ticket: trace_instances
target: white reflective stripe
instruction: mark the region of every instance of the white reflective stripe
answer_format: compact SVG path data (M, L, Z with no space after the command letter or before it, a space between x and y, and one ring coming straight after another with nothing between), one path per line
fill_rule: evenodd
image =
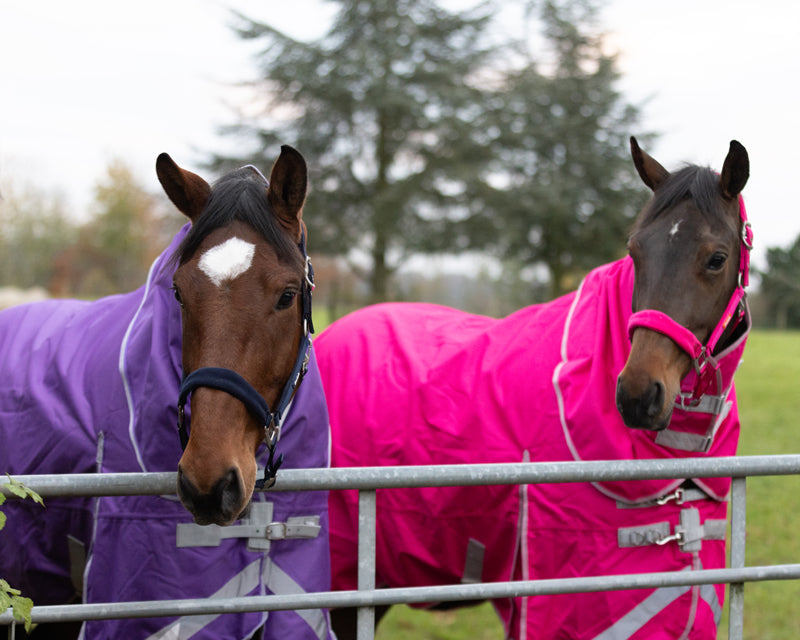
M243 569L209 597L214 598L227 598L247 595L259 586L259 578L261 571L262 560L266 559L269 565L269 558L259 558ZM185 616L180 618L148 637L147 640L187 640L193 635L212 622L222 614L199 615ZM262 614L263 616L258 625L263 624L266 618L266 614Z
M121 343L118 364L118 369L124 389L129 416L128 434L141 470L145 472L149 471L144 462L134 433L135 419L135 409L132 392L126 371L126 353L129 340L140 313L148 298L155 275L155 268L159 261L157 258L152 264L149 270L141 301L125 332Z
M265 584L272 593L278 595L298 595L306 593L304 589L293 578L280 568L276 562L273 560L265 564L264 577ZM320 609L299 609L294 611L313 631L320 640L328 639L328 623L326 614Z

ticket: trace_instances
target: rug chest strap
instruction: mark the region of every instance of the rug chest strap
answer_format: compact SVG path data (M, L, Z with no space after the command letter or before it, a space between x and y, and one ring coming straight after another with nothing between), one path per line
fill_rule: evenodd
M216 525L199 525L192 523L178 523L176 534L176 544L177 548L190 547L217 547L224 539L239 538L247 538L248 549L252 551L269 551L271 541L286 539L309 539L318 537L320 530L320 519L318 515L288 517L285 522L274 522L272 517L273 513L273 504L268 502L251 503L250 515L242 520L242 524L223 527Z
M674 531L668 521L633 527L626 527L618 529L618 547L625 548L654 545L663 545L673 541L678 543L682 551L689 552L700 551L702 544L702 540L724 540L727 529L727 519L708 519L701 524L699 510L692 508L682 509L680 516L680 524L674 526Z

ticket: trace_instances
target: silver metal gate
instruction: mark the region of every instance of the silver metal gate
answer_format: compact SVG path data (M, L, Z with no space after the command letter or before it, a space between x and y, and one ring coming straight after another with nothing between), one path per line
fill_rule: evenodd
M358 590L287 595L48 606L34 606L31 619L37 623L98 619L217 614L251 611L358 607L358 640L371 640L374 636L374 608L379 605L490 599L554 594L729 583L729 639L743 639L744 582L800 579L800 563L745 567L746 479L753 476L800 475L800 455L780 455L671 460L570 462L350 468L281 471L273 491L296 491L358 489L359 497ZM727 569L502 582L407 588L375 589L375 490L389 488L529 484L679 478L683 477L732 477L730 561ZM19 476L15 478L45 497L147 495L175 494L176 473L101 474ZM0 625L9 625L9 638L13 638L16 628L10 611L0 613ZM0 492L7 480L0 477Z

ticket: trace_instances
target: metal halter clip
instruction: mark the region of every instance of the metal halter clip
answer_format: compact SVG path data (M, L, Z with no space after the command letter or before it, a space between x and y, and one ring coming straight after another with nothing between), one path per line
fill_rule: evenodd
M656 503L661 506L662 506L673 500L679 505L684 503L684 489L681 487L679 487L671 494L662 497L656 500Z
M683 545L684 541L684 529L676 527L676 530L674 534L666 536L656 541L655 544L662 546L672 541L677 541L679 545Z

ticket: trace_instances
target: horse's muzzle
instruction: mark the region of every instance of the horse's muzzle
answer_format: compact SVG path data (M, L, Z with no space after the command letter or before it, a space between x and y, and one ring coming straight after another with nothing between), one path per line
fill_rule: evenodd
M240 474L236 468L232 468L216 481L208 492L200 491L179 465L178 472L177 493L182 503L193 516L196 523L201 525L214 524L222 526L229 525L239 518L248 505L245 497L243 484Z
M670 421L672 413L671 408L666 406L665 385L659 381L651 381L635 394L630 393L621 375L617 380L616 397L616 407L626 426L632 428L660 431L666 428Z

